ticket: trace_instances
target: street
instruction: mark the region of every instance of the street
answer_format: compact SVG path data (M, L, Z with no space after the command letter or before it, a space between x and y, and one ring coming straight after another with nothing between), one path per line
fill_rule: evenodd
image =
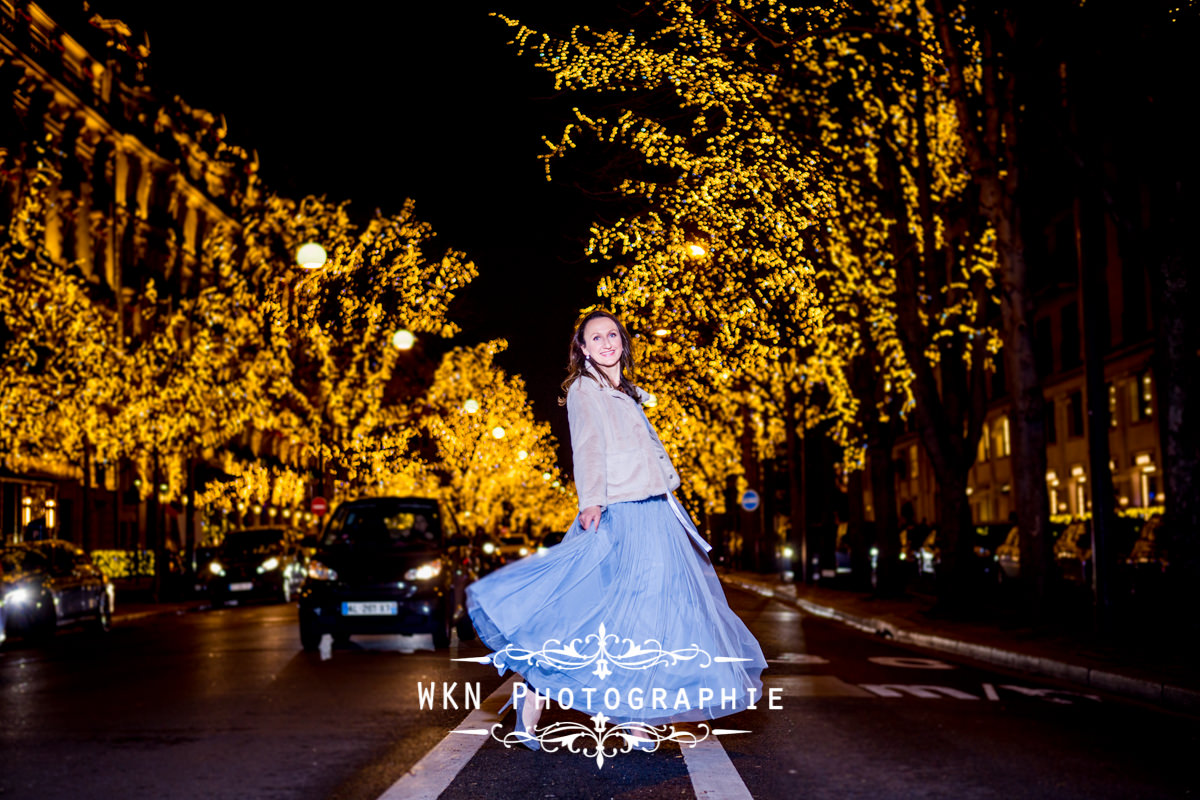
M728 588L731 604L759 639L770 662L764 688L782 690L777 710L764 698L754 710L720 720L714 727L747 731L708 739L691 752L669 743L653 753L618 753L602 763L579 753L508 750L493 738L450 735L468 715L463 689L474 683L485 699L505 683L491 666L450 660L486 654L477 641L434 652L429 637L363 637L311 655L300 651L294 606L260 605L135 618L119 623L106 638L65 630L48 642L10 641L0 653L0 701L4 722L0 794L18 798L348 798L411 797L441 780L444 798L885 797L1164 797L1189 795L1199 785L1188 759L1200 742L1198 721L1116 699L912 651L800 612L772 599ZM470 738L479 749L453 773L403 778L423 757ZM587 717L555 708L544 715L543 724ZM438 687L431 708L419 700L418 687ZM455 684L446 701L441 686Z

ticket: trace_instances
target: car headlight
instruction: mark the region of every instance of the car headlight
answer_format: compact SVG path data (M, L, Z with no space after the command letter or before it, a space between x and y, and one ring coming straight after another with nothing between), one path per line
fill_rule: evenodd
M277 569L280 563L278 558L274 557L270 557L263 562L257 571L261 574L262 573L271 571Z
M523 557L529 555L529 548L522 546L519 550L519 555Z
M405 575L405 580L414 581L422 581L429 580L436 577L441 574L442 565L440 561L432 561L408 570Z
M307 569L307 574L309 578L316 580L323 580L332 581L338 578L337 572L318 561L314 559L309 561Z
M18 587L6 593L4 599L4 604L22 605L32 601L33 593L26 587Z
M218 561L214 560L209 565L209 571L214 575L219 577L226 575L224 568Z
M487 542L483 544L482 549L484 553L490 555L495 552L495 546L492 542Z

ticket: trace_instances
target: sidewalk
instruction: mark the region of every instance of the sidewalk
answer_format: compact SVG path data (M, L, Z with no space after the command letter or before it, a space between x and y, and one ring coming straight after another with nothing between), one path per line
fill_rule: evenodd
M1173 711L1200 715L1200 673L1195 664L1174 659L1158 663L1128 648L1103 647L1085 637L1063 633L1042 633L981 622L962 622L935 618L928 613L934 600L917 596L895 599L876 598L862 592L783 583L778 575L718 569L722 581L773 598L814 615L828 618L905 644L950 653L1010 669L1044 676L1157 705Z

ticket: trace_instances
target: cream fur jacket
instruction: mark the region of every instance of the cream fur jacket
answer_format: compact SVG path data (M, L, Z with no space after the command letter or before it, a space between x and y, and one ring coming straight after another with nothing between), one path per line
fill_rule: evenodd
M580 511L592 506L604 508L613 503L638 500L669 493L680 486L680 479L660 440L649 423L641 405L650 395L638 388L639 402L611 387L589 365L588 374L582 375L568 389L567 402L575 480Z

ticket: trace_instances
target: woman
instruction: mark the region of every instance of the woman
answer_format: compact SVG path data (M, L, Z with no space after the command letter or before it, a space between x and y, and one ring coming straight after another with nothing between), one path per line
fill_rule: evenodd
M513 667L538 694L515 690L518 738L533 749L540 749L534 731L546 697L585 713L650 725L671 721L711 719L744 709L761 696L760 672L767 666L757 641L728 605L707 554L709 548L673 495L681 480L641 406L650 396L632 383L633 365L631 338L615 316L598 309L582 317L572 337L563 404L567 406L580 514L559 545L502 568L467 588L467 608L481 640L494 651L491 661L502 672Z

